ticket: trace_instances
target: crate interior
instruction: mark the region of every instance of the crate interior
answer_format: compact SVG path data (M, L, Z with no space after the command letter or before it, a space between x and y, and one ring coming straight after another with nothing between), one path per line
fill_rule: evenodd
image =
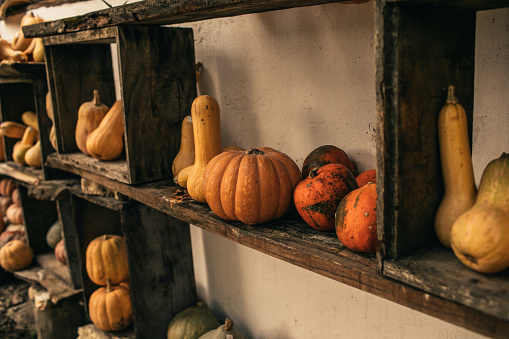
M189 114L192 102L196 96L193 34L191 29L162 27L130 26L122 26L94 32L62 37L58 39L45 41L49 81L55 112L59 159L72 165L130 184L163 179L171 176L171 164L180 144L180 128L183 117ZM75 143L75 131L78 111L81 104L92 100L94 90L98 90L102 102L109 107L117 100L122 100L124 131L124 152L118 159L111 161L99 161L80 152ZM118 94L115 88L115 79L117 70L120 81Z

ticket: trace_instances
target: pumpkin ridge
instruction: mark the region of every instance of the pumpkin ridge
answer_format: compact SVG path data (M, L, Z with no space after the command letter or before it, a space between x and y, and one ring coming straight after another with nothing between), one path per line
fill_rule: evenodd
M292 188L291 175L282 160L269 154L267 157L273 164L276 170L279 180L279 192L278 207L273 217L274 218L278 218L282 216L287 211L292 200L294 186ZM287 198L285 195L287 191L289 193Z
M260 195L260 185L250 185L250 180L255 180L259 183L260 177L258 168L257 155L248 154L243 157L238 168L238 174L235 193L235 213L239 221L248 224L253 224L258 222L261 208L260 202L258 198ZM241 207L237 202L242 201L243 205Z
M239 165L245 155L239 155L231 160L225 170L222 177L220 187L220 196L221 204L226 215L232 220L239 220L235 212L235 194L237 186L239 171ZM226 178L230 178L232 180L226 180Z
M259 191L257 195L259 201L260 211L258 215L258 221L255 223L265 222L274 218L278 211L280 200L280 195L282 191L280 185L280 180L275 180L279 177L279 173L276 167L270 158L262 153L262 155L256 158L257 162L258 178L261 182L257 186ZM271 175L262 175L265 180L261 180L261 174L264 171L268 171L272 172Z

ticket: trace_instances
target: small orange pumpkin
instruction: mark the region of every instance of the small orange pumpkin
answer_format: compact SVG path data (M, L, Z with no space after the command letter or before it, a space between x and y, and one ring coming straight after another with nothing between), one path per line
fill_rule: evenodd
M21 200L19 192L18 188L14 189L11 196L12 202L14 204L18 206L21 206Z
M371 253L375 252L377 247L377 222L376 203L377 199L376 184L372 183L364 186L349 193L341 202L338 207L335 218L335 227L338 238L344 246L352 250L360 252Z
M99 288L92 293L89 300L89 315L92 322L100 329L104 331L119 331L129 326L132 322L132 315L133 315L130 297L129 290L123 286L117 285L111 285L108 278L106 287Z
M108 279L113 284L117 284L128 279L129 275L125 239L117 235L107 235L105 234L92 240L87 247L86 252L86 270L91 281L98 285L105 286Z
M268 147L253 148L248 151L228 151L215 156L207 165L204 175L204 191L206 200L213 212L223 219L240 221L247 224L256 224L279 218L288 211L291 206L293 189L301 179L301 173L294 161L285 154Z
M358 188L358 186L354 176L346 166L339 164L328 164L319 168L312 169L307 178L301 181L295 189L293 197L295 205L299 214L307 224L316 229L322 231L330 231L334 230L334 215L339 204L343 198L351 191Z
M10 223L15 224L22 224L24 223L24 219L22 207L20 205L12 204L7 208L6 212L6 216Z
M1 247L0 252L0 265L7 271L15 271L23 269L30 265L34 257L32 249L24 242L20 240L12 240Z
M4 178L0 180L0 195L10 197L12 196L12 192L16 189L17 185L14 179L10 178Z
M376 183L376 169L371 169L363 172L356 177L356 180L358 184L359 188L362 187L368 183Z

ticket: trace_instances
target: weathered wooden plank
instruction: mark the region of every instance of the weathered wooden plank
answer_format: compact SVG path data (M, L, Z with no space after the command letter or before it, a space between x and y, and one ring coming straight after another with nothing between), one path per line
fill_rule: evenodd
M162 212L216 234L274 257L356 288L466 328L489 336L503 338L509 336L509 322L483 313L474 307L468 307L442 298L377 273L374 256L364 256L342 248L340 243L335 241L332 234L323 234L308 227L294 219L286 223L282 221L275 221L267 225L250 226L234 222L226 222L213 214L207 206L190 201L188 196L183 194L183 190L174 186L170 180L134 186L128 185L82 170L62 165L62 169L67 169Z
M433 294L455 301L464 305L478 309L487 314L509 321L509 270L496 274L488 276L466 268L455 256L452 251L440 245L436 245L397 261L387 260L384 265L384 274L390 277Z
M467 112L471 134L474 87L475 12L420 6L379 1L377 5L377 77L378 127L377 157L378 223L379 238L382 244L380 250L386 258L399 258L435 240L434 217L443 194L443 185L438 144L437 120L440 109L445 104L448 85L456 85L457 96Z
M13 167L11 163L7 163L3 162L5 163L0 163L0 174L10 177L20 182L32 185L36 185L40 183L42 179L40 171L32 171L29 173L23 169L24 170L20 171L21 166L14 166Z
M180 146L181 122L186 115L190 114L192 102L197 97L193 29L181 28L134 26L122 26L118 28L117 44L118 50L122 98L124 113L125 147L129 176L129 183L139 183L172 177L171 166Z
M131 299L133 304L134 328L138 338L161 338L166 336L168 325L170 321L177 313L186 308L196 304L197 300L189 228L188 224L144 205L138 205L123 209L121 213L121 218L128 251Z

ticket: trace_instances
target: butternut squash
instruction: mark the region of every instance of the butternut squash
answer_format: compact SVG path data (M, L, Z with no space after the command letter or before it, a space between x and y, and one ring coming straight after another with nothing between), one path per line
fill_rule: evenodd
M50 130L49 137L50 142L52 146L55 151L57 150L57 142L55 126L53 124Z
M78 118L75 133L75 138L76 144L80 151L88 155L89 153L86 146L86 141L89 136L99 125L110 108L106 104L101 103L98 90L93 90L93 97L92 101L83 103L78 110Z
M0 127L2 135L9 138L17 139L21 139L23 136L27 127L27 126L21 123L10 121L5 121L0 124Z
M453 225L451 232L451 243L453 251L462 263L474 270L483 273L498 273L509 267L509 154L503 153L499 158L491 161L485 169L482 175L478 193L474 206L457 218Z
M15 162L21 165L26 165L25 156L26 152L38 141L38 135L36 130L29 126L26 129L21 140L14 145L12 155Z
M124 148L124 130L123 119L122 102L119 100L114 103L99 125L88 137L86 143L86 147L89 154L93 157L100 160L113 160L119 157Z
M190 196L197 202L206 203L203 184L205 170L208 163L213 157L221 153L222 148L221 141L220 118L220 108L218 103L213 97L206 95L200 95L193 102L191 110L191 114L193 122L193 130L195 146L195 163L189 174L187 185L187 189Z
M194 165L191 165L181 170L174 178L174 182L183 188L186 188L187 190L187 182L189 177L189 173L190 173L193 166Z
M14 38L12 44L12 49L18 51L23 51L27 49L32 42L32 38L25 38L22 27L38 23L44 22L44 19L40 17L33 14L32 12L26 14L21 18L20 27L18 34Z
M26 111L21 115L21 119L25 125L29 126L33 128L38 132L39 132L39 127L38 123L37 116L33 111Z
M43 62L45 61L45 57L44 44L42 38L34 38L35 44L33 52L33 58L34 62Z
M474 178L468 134L466 114L464 109L455 96L453 86L449 86L448 91L448 95L446 103L441 110L438 119L438 130L442 170L445 188L444 196L439 206L435 216L435 232L440 242L445 246L451 248L451 242L450 238L452 225L458 216L462 214L473 206L477 193Z
M53 114L53 107L52 102L51 93L48 91L45 98L45 103L46 113L50 120L53 121L54 121Z
M182 169L189 166L194 164L195 155L192 117L189 115L184 118L182 122L181 133L181 142L179 151L175 157L172 166L172 172L174 176L177 176Z
M31 167L38 168L42 167L42 151L40 141L39 139L35 144L27 150L24 156L24 160L26 164L27 165Z

